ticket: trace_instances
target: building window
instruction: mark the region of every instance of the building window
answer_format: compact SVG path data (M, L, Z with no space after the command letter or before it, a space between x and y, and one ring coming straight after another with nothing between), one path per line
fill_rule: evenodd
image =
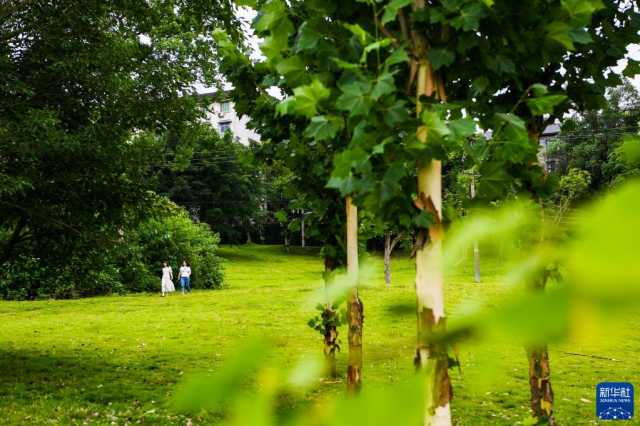
M221 134L223 134L227 131L231 131L231 122L229 121L225 121L223 122L219 122L218 125L218 129Z
M220 105L220 112L223 113L229 113L230 111L230 102L222 102Z

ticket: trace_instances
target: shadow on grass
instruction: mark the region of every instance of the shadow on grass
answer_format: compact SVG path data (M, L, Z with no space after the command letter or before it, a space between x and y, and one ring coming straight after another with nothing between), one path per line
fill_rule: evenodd
M400 302L396 303L390 305L386 307L386 312L391 315L395 317L399 317L416 316L416 307L415 303L405 302Z
M229 247L223 247L218 250L217 255L227 261L258 262L262 260L259 256L253 254L246 251L241 251L241 248Z
M0 399L4 397L26 400L34 400L45 397L61 401L95 403L103 404L122 402L126 403L151 401L158 398L159 393L164 394L159 388L173 386L179 377L178 370L167 366L157 357L152 356L144 363L121 365L107 361L108 352L103 354L84 352L76 354L49 354L40 352L0 350Z

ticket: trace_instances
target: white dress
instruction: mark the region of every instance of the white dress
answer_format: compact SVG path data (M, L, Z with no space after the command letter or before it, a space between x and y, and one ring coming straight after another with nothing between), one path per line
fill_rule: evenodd
M175 290L174 283L173 285L172 278L172 271L171 267L163 267L162 270L163 275L162 276L161 284L162 292L168 293L169 292L174 292Z

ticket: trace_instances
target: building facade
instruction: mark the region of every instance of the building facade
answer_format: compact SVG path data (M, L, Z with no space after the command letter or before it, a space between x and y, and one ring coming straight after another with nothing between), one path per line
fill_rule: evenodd
M214 102L209 105L207 113L207 119L217 130L221 135L228 131L232 134L234 138L243 144L248 145L250 141L259 141L261 136L252 130L247 128L248 117L239 117L234 110L233 102L230 101L228 96L224 95L220 96L218 92L211 92L207 93L203 93L199 96L210 96L214 98Z

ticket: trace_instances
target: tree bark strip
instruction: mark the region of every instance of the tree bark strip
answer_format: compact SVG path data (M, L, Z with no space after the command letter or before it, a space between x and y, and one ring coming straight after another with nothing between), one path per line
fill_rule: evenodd
M446 348L427 343L426 336L437 329L445 326L443 283L444 279L442 260L442 248L443 228L441 223L442 213L442 184L441 161L432 160L418 168L418 197L425 204L423 208L431 208L437 223L429 228L427 237L424 230L420 231L423 235L418 240L419 247L416 252L416 284L418 320L418 337L415 364L427 372L427 396L424 425L451 425L450 401L452 397L452 389L448 371L448 360ZM418 63L416 98L418 117L422 111L420 97L435 95L444 101L444 91L436 80L429 63L426 59L426 42L423 38L421 43L413 43L424 48L424 52L415 52ZM424 126L418 129L417 136L420 141L427 143L427 130ZM414 6L418 8L424 8L424 2L416 0Z
M530 403L533 414L538 420L542 424L556 425L553 409L554 394L552 388L550 378L550 369L547 345L542 346L527 348L527 354L529 365L529 378L531 397Z
M347 196L345 202L347 222L346 226L347 242L347 267L349 279L356 282L355 286L350 290L347 301L347 319L349 351L347 373L347 390L350 392L357 392L361 386L361 380L363 359L362 348L363 316L363 305L359 297L357 283L359 270L358 259L358 227L357 208L352 202L351 197Z

